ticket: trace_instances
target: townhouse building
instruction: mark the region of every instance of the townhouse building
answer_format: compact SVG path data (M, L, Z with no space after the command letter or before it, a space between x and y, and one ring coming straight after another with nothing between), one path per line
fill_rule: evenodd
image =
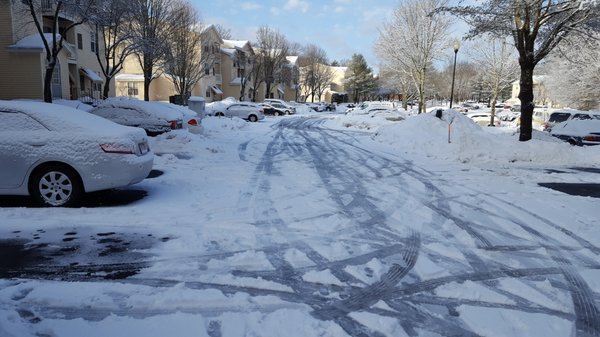
M200 36L201 42L201 56L204 67L202 77L196 85L191 91L191 96L204 96L207 103L223 99L221 65L221 45L223 42L214 26L210 25L203 29ZM132 54L126 58L122 71L115 77L116 83L116 95L136 98L143 100L145 95L144 88L144 78L138 55ZM169 101L170 97L177 94L174 84L168 75L161 72L160 75L151 81L149 89L149 99L152 101Z
M250 90L251 85L252 67L254 52L249 41L235 40L224 40L221 49L222 58L221 59L222 89L224 97L233 97L239 100L249 101L251 97Z
M25 4L21 1L0 1L0 68L4 77L0 83L0 99L7 99L23 98L28 99L43 99L44 81L46 69L46 53L42 39L36 28ZM39 4L38 20L41 24L45 36L48 41L53 41L52 33L53 26L56 22L57 40L62 39L63 48L58 57L58 61L54 70L52 82L52 94L54 98L75 99L86 97L100 98L105 80L103 76L95 54L99 49L103 48L103 43L98 38L96 31L86 24L78 25L68 31L65 29L78 20L69 14L61 13L55 22L53 16L56 6L54 1L42 0ZM111 83L111 93L115 92Z

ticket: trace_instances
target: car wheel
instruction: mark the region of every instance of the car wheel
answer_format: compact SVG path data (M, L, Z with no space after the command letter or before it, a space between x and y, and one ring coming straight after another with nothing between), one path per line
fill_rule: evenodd
M220 117L224 117L224 114L221 112L217 112L215 115L215 116Z
M290 113L289 109L288 111L287 109L285 112L285 115L289 115Z
M52 207L66 207L75 205L79 200L83 193L83 187L79 176L74 170L62 165L49 165L35 172L32 176L29 187L31 196L41 205Z
M568 140L568 142L569 144L574 146L578 145L577 141L574 139L572 138Z
M275 111L274 114L274 116L279 116L280 115L279 111Z
M258 120L257 116L255 115L250 115L248 118L249 121L252 122L257 122Z

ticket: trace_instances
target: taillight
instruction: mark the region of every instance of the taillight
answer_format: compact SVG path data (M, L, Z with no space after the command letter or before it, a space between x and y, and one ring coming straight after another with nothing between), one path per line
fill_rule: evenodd
M197 120L195 119L190 119L187 123L192 126L197 126L198 124Z
M170 123L170 128L173 129L177 129L177 121L175 120L171 121L167 121Z
M586 141L600 142L600 135L588 135L582 138Z
M134 150L131 146L131 145L115 143L106 143L104 144L100 144L100 146L105 153L130 154L135 154Z

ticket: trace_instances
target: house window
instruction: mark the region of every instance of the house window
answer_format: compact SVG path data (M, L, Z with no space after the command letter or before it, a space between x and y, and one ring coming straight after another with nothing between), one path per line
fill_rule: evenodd
M128 96L138 96L139 93L138 88L137 82L127 82L127 88Z
M206 42L204 45L204 52L208 53L209 51L209 46Z
M78 33L77 34L77 46L79 50L82 50L83 48L83 43L82 34Z
M210 87L207 87L205 94L205 97L209 98L210 96L211 98L211 91Z
M82 75L81 74L79 79L80 81L80 89L81 91L85 91L85 77Z
M208 64L204 64L205 75L210 75L210 68Z
M244 69L238 68L237 71L237 77L242 78L244 77L244 73L245 73Z
M97 50L97 34L95 31L91 31L90 33L90 37L91 41L90 40L91 51L95 53Z

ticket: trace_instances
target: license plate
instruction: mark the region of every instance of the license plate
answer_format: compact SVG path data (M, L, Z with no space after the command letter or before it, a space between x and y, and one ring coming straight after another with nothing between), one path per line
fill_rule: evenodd
M148 151L149 153L149 148L148 143L144 142L138 144L140 152L142 155L147 153Z

